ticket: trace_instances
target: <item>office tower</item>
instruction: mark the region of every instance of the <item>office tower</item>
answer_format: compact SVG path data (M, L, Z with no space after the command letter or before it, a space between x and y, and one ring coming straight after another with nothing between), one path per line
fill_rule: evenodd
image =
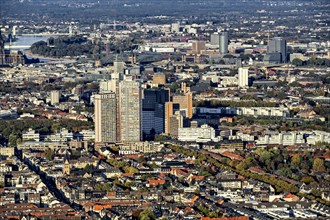
M273 54L273 56L277 57L279 63L286 63L287 61L287 44L285 39L280 37L275 37L269 42L268 49L267 53L269 54ZM272 58L271 60L273 60Z
M166 102L165 105L165 134L170 134L170 126L171 128L170 119L172 115L173 117L173 102Z
M240 67L238 70L238 83L239 87L244 88L248 86L248 80L249 68L245 67Z
M220 46L220 33L213 33L215 34L211 34L210 39L210 44L218 47Z
M56 90L52 90L54 91L51 91L50 96L51 101L51 105L54 105L59 103L60 93L60 92Z
M168 90L160 89L145 89L143 93L142 110L142 129L145 134L151 134L153 129L156 135L157 134L162 133L165 131L165 103L170 100L169 99L169 92Z
M95 141L98 142L117 142L117 103L116 94L113 92L105 92L107 93L103 93L95 95Z
M186 117L188 118L192 118L193 113L192 102L192 94L193 93L189 92L184 95L173 96L173 103L175 104L179 104L179 106L180 110L184 110L186 113Z
M153 77L153 83L158 84L164 85L166 82L166 75L164 74L154 74Z
M220 54L227 54L228 52L228 41L229 43L228 33L226 32L221 32L220 37Z
M192 42L192 53L195 54L201 54L201 51L205 51L206 49L206 43L203 41L196 41Z
M131 142L140 141L142 132L141 131L141 111L142 107L141 102L141 90L140 83L129 79L119 82L119 95L118 93L119 101L119 110L120 140L124 142Z
M183 116L181 111L176 111L175 114L170 117L170 125L169 134L174 137L176 137L178 136L178 132L179 128L182 128L183 126Z
M125 62L119 61L114 61L113 68L113 72L118 74L122 74L124 73L124 69L126 65Z
M95 115L99 115L101 116L95 117L95 127L97 135L102 135L97 140L104 142L135 142L141 140L142 105L141 96L141 88L140 83L135 81L133 77L128 76L123 80L123 73L119 70L123 67L122 63L117 62L114 68L120 71L114 71L111 75L111 80L105 81L100 83L100 95L95 97ZM111 134L107 140L104 136L109 133L103 134L101 133L99 124L106 120L111 121L111 126L115 126L116 129L111 129ZM104 103L111 102L112 104L108 103L107 106L111 106L111 110L107 109L98 103L97 100L101 96ZM110 113L103 113L103 111L107 111ZM112 94L107 96L103 94ZM109 123L107 127L111 127ZM102 112L104 116L102 119Z

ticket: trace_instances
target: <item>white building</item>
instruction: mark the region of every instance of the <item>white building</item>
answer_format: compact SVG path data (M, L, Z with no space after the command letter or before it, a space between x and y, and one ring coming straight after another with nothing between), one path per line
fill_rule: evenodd
M204 114L222 114L237 115L241 115L262 116L268 116L285 117L289 115L289 111L288 108L274 107L241 107L235 108L229 107L211 108L197 107L196 109L197 113Z
M275 107L240 107L238 111L238 114L241 115L262 116L272 116L281 117L285 117L289 115L289 111L287 108Z
M38 133L34 130L30 128L27 132L22 134L22 140L25 141L29 141L33 140L37 142L41 141L40 140L40 134Z
M84 141L95 140L95 131L93 130L81 130L83 131L79 132L82 136L82 138Z
M164 145L157 142L135 142L133 143L127 143L120 146L119 154L134 154L138 152L147 153L153 153L161 151L161 150L164 146Z
M205 124L200 127L196 128L189 127L179 128L178 131L178 140L182 141L201 142L206 142L215 139L215 129Z
M238 70L238 83L239 87L244 88L248 86L248 81L249 69L246 67L240 67Z
M330 143L330 133L329 133L322 131L313 131L313 133L307 137L307 143L313 145L317 143L317 142L321 142Z
M238 80L237 76L220 76L220 85L225 87L234 85L238 85Z
M256 142L257 145L283 145L287 146L290 145L305 144L305 140L302 133L294 132L289 132L285 133L284 132L280 133L267 134L264 136L259 136L259 138Z
M56 90L52 91L51 90L50 97L51 105L54 105L59 103L60 96L60 92Z
M73 133L68 131L67 129L63 128L62 130L54 134L49 135L45 136L45 140L47 141L54 142L65 142L73 140Z

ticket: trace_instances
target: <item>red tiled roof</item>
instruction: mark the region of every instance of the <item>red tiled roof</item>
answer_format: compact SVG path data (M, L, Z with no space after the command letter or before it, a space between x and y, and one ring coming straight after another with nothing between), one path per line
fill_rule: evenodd
M230 152L226 151L220 154L226 157L228 157L235 160L242 161L244 158L241 156L237 154Z
M248 169L250 171L256 173L263 174L266 172L264 170L259 167L255 166L257 167L252 167Z
M94 205L93 210L96 211L101 211L103 209L111 209L112 207L112 205L110 204L106 204L102 205L96 204L98 205Z
M152 186L160 185L165 183L165 180L149 180L149 185Z
M192 176L189 178L194 179L197 181L201 181L204 180L205 176Z

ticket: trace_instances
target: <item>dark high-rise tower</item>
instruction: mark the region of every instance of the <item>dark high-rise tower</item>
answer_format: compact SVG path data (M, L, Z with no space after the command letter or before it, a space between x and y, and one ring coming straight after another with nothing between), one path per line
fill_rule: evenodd
M271 54L278 53L280 58L280 62L282 63L286 63L287 61L287 43L285 39L280 37L275 37L269 42L268 49L268 53Z
M169 92L168 90L160 89L145 89L143 93L142 110L142 129L145 134L151 134L153 130L156 134L163 133L165 130L165 102L169 101Z

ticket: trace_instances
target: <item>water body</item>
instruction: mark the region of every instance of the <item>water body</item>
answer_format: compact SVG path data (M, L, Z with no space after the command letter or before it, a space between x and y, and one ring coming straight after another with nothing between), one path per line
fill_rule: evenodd
M16 36L16 41L11 43L11 49L15 50L19 50L24 51L24 50L29 48L33 43L40 41L48 41L46 40L52 36ZM7 48L9 47L9 43L6 43L5 46Z
M44 41L46 42L48 38L53 37L55 36L16 36L16 41L11 43L11 46L9 47L9 43L6 43L5 46L6 49L10 49L14 51L20 51L24 52L25 50L30 48L31 45L39 41ZM50 62L61 62L56 60L45 58L40 58L39 59L41 63ZM32 58L29 54L25 54L29 59L33 58L37 58L39 57L33 56Z

